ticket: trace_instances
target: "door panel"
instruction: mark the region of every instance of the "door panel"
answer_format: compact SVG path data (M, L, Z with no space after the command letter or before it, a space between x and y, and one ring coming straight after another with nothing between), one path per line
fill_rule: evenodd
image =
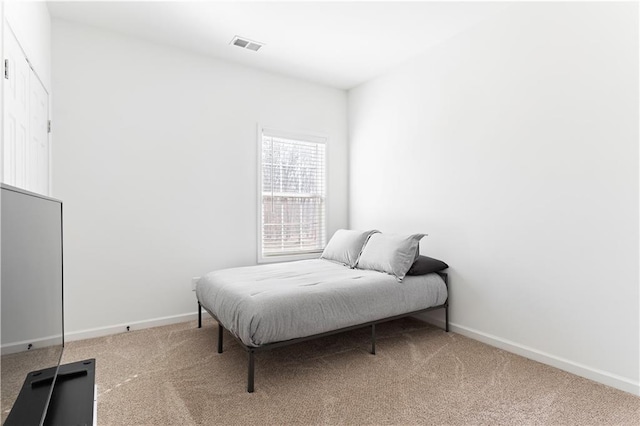
M29 129L30 141L28 149L27 176L27 189L42 194L48 195L49 171L49 155L48 120L48 95L38 78L31 71L30 78L30 99L29 103L30 125Z
M3 153L4 163L4 182L16 186L26 188L26 152L28 132L28 98L27 93L29 81L30 68L16 40L10 32L5 29L4 40L4 47L5 59L8 59L8 73L9 79L4 79L4 115L5 129Z

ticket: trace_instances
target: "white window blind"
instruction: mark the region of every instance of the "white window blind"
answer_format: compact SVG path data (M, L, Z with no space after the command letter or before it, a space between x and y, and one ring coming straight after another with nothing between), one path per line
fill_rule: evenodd
M261 198L261 259L265 259L319 252L323 250L326 238L325 223L326 193L325 161L326 155L326 139L310 136L288 136L263 129L261 144L261 174L260 178Z

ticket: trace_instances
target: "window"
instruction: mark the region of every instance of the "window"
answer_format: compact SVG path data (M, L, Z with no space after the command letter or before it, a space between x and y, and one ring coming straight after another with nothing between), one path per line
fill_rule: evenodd
M274 131L262 128L260 136L259 181L260 201L258 262L290 260L323 251L326 239L325 213L326 207L326 138L312 135L297 135Z

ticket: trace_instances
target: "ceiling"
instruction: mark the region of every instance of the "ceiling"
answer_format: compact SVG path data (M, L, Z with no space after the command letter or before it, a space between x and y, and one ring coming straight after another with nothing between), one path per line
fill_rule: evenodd
M436 44L450 38L505 8L505 3L473 2L268 2L149 2L74 2L47 2L52 18L73 21L184 49L224 60L342 89L350 89L429 49ZM229 45L235 35L266 44L257 52Z

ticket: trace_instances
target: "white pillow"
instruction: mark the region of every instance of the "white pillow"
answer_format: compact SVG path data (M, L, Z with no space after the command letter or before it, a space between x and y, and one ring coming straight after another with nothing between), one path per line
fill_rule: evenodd
M370 237L361 254L357 264L357 269L368 269L387 273L396 276L399 282L403 279L415 260L419 247L419 242L426 234L400 235L376 233Z
M362 250L370 236L375 233L380 232L375 230L365 231L361 231L340 229L336 231L331 239L326 246L321 256L321 259L331 260L342 264L351 268L355 268Z

